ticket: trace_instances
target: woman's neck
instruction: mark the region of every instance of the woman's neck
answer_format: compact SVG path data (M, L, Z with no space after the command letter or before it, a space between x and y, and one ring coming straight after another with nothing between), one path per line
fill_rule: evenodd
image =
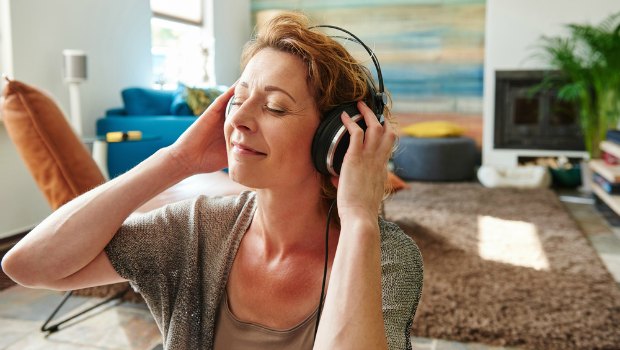
M265 246L265 251L270 255L275 257L284 255L289 251L310 250L323 251L325 227L327 216L327 211L319 191L288 191L281 189L275 190L268 189L264 190L257 190L257 209L252 225L263 239Z

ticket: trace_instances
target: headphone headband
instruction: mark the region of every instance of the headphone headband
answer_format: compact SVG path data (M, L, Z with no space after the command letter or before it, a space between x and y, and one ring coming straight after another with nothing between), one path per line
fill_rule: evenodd
M373 50L369 47L360 39L354 34L347 30L337 26L323 24L325 25L318 25L310 27L308 29L321 28L329 28L337 30L348 34L351 38L340 36L329 36L347 40L355 42L361 45L367 52L370 56L377 72L377 78L379 85L379 92L376 94L381 96L373 96L373 98L380 97L381 99L382 107L387 104L387 98L385 94L384 85L383 80L382 73L378 59L375 54ZM382 110L384 108L379 108Z

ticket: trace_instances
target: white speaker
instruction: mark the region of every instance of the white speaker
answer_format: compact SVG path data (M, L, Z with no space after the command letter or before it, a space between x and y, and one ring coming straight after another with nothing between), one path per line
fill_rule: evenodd
M80 96L79 85L87 79L87 70L86 53L81 50L63 50L63 64L62 71L64 80L68 85L69 89L70 109L71 122L74 129L79 136L83 136L80 102Z
M87 79L87 57L85 52L80 50L63 50L63 77L66 83L77 83L82 82Z

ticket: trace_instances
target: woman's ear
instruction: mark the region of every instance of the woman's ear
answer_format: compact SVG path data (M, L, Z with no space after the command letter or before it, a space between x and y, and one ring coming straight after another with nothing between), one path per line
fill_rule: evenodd
M338 188L339 178L340 177L334 176L333 176L330 178L331 182L336 189Z

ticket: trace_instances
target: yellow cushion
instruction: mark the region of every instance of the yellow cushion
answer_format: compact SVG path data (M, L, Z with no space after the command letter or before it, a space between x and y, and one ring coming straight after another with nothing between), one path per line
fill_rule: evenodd
M432 121L428 122L422 122L409 125L400 130L406 135L416 137L424 137L428 138L439 137L462 136L465 130L458 125L450 122L442 121Z

